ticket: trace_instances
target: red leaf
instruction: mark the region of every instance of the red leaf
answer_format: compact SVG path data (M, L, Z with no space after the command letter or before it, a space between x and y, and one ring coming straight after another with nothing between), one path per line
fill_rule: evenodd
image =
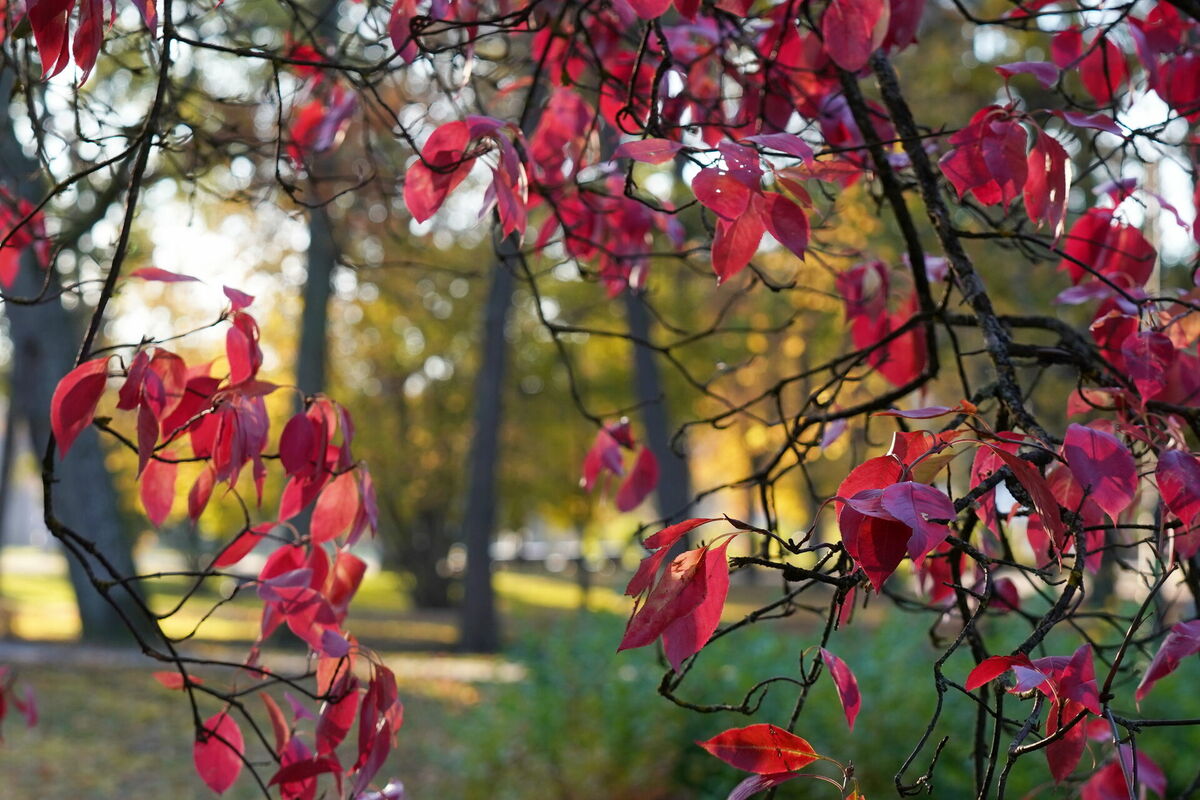
M81 431L91 424L98 404L106 385L108 357L104 357L86 362L72 370L57 384L51 403L51 426L63 458Z
M135 277L150 281L165 282L169 283L174 282L188 282L192 281L199 282L200 279L190 276L170 271L155 267L145 267L133 271L129 273L130 277Z
M843 660L821 647L822 661L827 665L834 680L849 728L853 730L855 720L861 708L861 696L856 679L853 673Z
M1175 671L1185 658L1200 652L1200 619L1177 624L1173 627L1159 648L1135 692L1135 698L1140 703L1149 692L1157 681Z
M1099 770L1083 785L1080 796L1081 800L1131 800L1125 769L1134 760L1130 757L1128 745L1121 745L1118 758L1111 761ZM1160 769L1141 749L1136 755L1138 781L1144 785L1160 797L1165 797L1167 785L1165 776Z
M156 527L161 526L169 514L173 505L178 464L172 461L164 461L152 459L141 474L139 485L139 497L149 519Z
M1081 722L1076 724L1060 738L1046 746L1046 757L1052 775L1056 783L1060 783L1073 772L1083 754L1086 744L1086 725ZM1085 709L1074 701L1067 700L1061 705L1055 701L1051 701L1047 718L1046 731L1047 735L1054 734L1074 720Z
M1038 131L1034 146L1029 152L1027 162L1027 178L1024 185L1023 196L1027 212L1032 220L1049 224L1052 235L1056 238L1062 234L1069 199L1070 179L1070 160L1065 150L1051 135Z
M1057 110L1052 112L1073 126L1099 130L1119 136L1124 135L1121 129L1112 117L1103 113L1084 114L1080 112L1062 111Z
M75 0L39 0L28 4L27 16L34 35L42 65L42 77L46 78L58 74L69 64L68 38L68 19Z
M729 729L706 741L697 743L711 754L738 769L762 775L772 775L799 770L819 758L809 743L804 739L774 725L761 723L741 728Z
M864 515L847 506L842 506L838 516L838 522L846 551L864 571L877 592L881 590L882 584L896 569L907 553L907 543L913 534L912 529L902 522Z
M1179 450L1169 450L1160 455L1156 471L1156 481L1162 498L1167 507L1181 522L1186 530L1192 527L1200 510L1200 461L1190 454Z
M621 158L626 157L641 162L653 164L661 164L670 161L683 147L682 143L660 138L650 138L634 141L628 141L619 145L613 154L613 158Z
M318 498L313 512L310 529L314 542L318 544L333 539L348 530L354 522L359 510L360 502L357 479L352 471L343 473L332 480L322 491Z
M718 627L729 589L729 572L726 552L730 539L719 546L706 548L698 568L703 589L703 599L691 613L676 620L663 631L662 638L666 656L673 669L679 671L683 661L701 650Z
M750 204L753 191L746 183L737 179L733 174L710 167L701 170L692 181L692 189L700 203L725 220L736 220L746 212Z
M671 623L695 610L705 597L702 564L707 548L700 548L680 554L668 565L667 569L628 623L618 651L649 645L656 640Z
M814 157L813 149L805 141L795 134L781 133L771 133L749 136L746 140L766 148L797 157L806 162L811 162Z
M276 753L283 752L291 738L291 731L282 710L273 698L263 691L259 696L267 710L268 715L271 721L275 742Z
M321 712L316 729L316 745L317 753L322 755L334 752L337 747L346 737L357 715L359 704L359 696L356 679L348 681L349 689L336 703L326 702Z
M757 210L751 204L741 216L732 221L718 218L712 246L712 262L718 284L723 283L746 267L757 250L766 228Z
M887 0L831 0L823 16L821 23L825 50L836 65L849 72L856 72L866 65L871 55L880 45L887 30L889 7Z
M1130 452L1117 437L1111 434L1077 424L1071 424L1068 429L1063 446L1063 456L1072 473L1093 501L1115 521L1118 515L1132 503L1137 487L1137 475L1135 462Z
M1086 89L1100 105L1109 105L1128 79L1128 71L1124 56L1118 47L1102 36L1092 47L1080 63L1078 69L1080 77Z
M103 40L105 9L104 0L80 0L78 21L73 44L73 53L76 65L82 72L80 83L85 82L95 64Z
M659 479L659 469L657 459L649 448L643 446L639 452L635 465L621 486L617 494L615 503L618 510L624 512L630 511L640 505L643 501L656 487Z
M1061 71L1055 64L1048 62L1027 62L1017 62L999 65L995 67L996 72L1007 79L1017 74L1030 74L1046 88L1052 88L1057 82Z
M1028 462L1018 456L990 443L985 443L1010 470L1018 482L1023 486L1030 496L1045 528L1050 533L1057 548L1061 550L1065 545L1067 538L1067 530L1062 521L1058 502L1043 476Z
M763 197L763 205L761 217L771 235L784 246L799 258L804 259L809 237L809 223L803 209L782 195L775 193L766 193Z
M1009 115L1011 110L994 105L986 107L975 114L969 125L953 135L949 140L954 148L941 159L940 165L961 198L970 192L984 205L1002 204L1006 207L1022 190L1026 182L1028 170L1025 129Z
M627 0L630 6L640 18L648 20L656 18L662 15L671 6L671 0Z
M716 520L711 518L694 518L669 526L644 540L644 546L649 550L657 551L644 559L626 587L625 594L634 598L651 588L657 574L659 566L674 544L696 527Z
M198 733L193 750L194 765L203 782L217 794L222 794L235 782L242 768L244 747L243 737L237 722L224 710L205 721L202 731Z
M881 504L886 511L912 529L912 534L907 543L907 552L914 562L918 562L950 534L945 523L938 523L931 520L953 520L957 513L950 498L934 487L911 481L906 481L891 485L884 489L881 496Z
M194 523L198 520L209 502L215 481L215 475L212 469L206 466L198 476L188 495L188 517Z
M213 567L220 568L231 566L241 561L258 543L270 530L274 523L263 523L250 529L244 530L228 545L220 553L213 562Z
M180 690L184 689L186 685L199 685L204 684L202 680L194 676L189 675L185 683L184 677L178 671L156 671L151 674L161 685L168 689L175 690Z
M439 209L451 191L466 178L470 171L473 158L463 159L470 139L466 121L454 121L438 127L430 136L422 149L421 160L409 167L404 183L404 198L409 211L418 222L425 222Z
M227 286L223 286L223 291L226 296L231 302L232 311L240 311L252 304L255 297L237 289Z
M992 656L979 663L968 676L965 687L967 691L972 691L993 680L1016 665L1026 666L1032 668L1032 663L1026 654L1020 653L1014 656Z

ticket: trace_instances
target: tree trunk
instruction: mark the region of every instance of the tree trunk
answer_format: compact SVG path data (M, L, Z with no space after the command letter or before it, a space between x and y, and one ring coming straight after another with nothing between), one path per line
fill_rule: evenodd
M17 405L15 416L29 427L34 454L40 458L49 440L49 408L58 380L73 367L79 342L78 327L52 290L47 301L34 306L6 303L13 349L12 374L14 391L10 401ZM61 459L56 469L55 514L63 523L93 542L97 550L124 575L135 574L131 553L120 519L116 496L96 431L89 427L80 434L66 459ZM0 182L33 202L41 200L37 165L27 158L14 134L8 101L12 94L15 75L7 69L0 73ZM125 639L129 632L119 613L94 589L81 562L69 557L70 578L75 593L84 637L93 640ZM22 297L38 294L45 275L28 255L24 260L14 293ZM134 625L144 620L139 609L119 591L113 595ZM100 578L111 578L95 559L88 556L89 566Z
M500 646L500 635L493 588L490 549L496 518L496 466L499 455L498 440L502 419L502 397L506 366L507 345L505 331L514 283L512 263L517 251L517 242L511 237L503 240L497 248L498 262L493 271L486 305L481 341L482 360L476 378L474 394L474 431L469 453L467 491L463 522L463 532L467 553L460 645L462 649L471 652L495 652Z
M331 280L336 265L338 253L327 208L319 206L309 210L310 241L307 262L307 275L303 296L300 338L296 366L296 384L305 396L326 390L328 306L332 291Z
M634 344L635 391L645 432L645 442L657 459L660 467L660 477L655 493L659 514L669 522L676 522L684 517L692 500L689 474L686 460L672 450L670 441L672 430L660 373L654 350ZM651 341L650 316L641 297L627 290L624 294L629 332L637 341ZM675 548L680 552L687 548L686 538Z

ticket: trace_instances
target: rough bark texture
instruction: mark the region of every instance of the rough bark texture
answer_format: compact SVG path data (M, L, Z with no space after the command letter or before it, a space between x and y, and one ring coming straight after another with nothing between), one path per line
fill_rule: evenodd
M6 304L13 350L12 383L15 418L21 420L30 432L33 452L41 457L49 438L49 407L57 382L74 364L79 338L78 327L52 291L52 299L36 305ZM57 464L56 515L62 522L93 541L97 549L121 572L135 574L130 549L120 520L116 497L97 433L90 427L79 436L66 459ZM76 596L84 637L91 640L127 639L127 630L118 613L94 590L83 565L69 558L71 582ZM40 200L36 166L26 157L14 135L7 103L0 105L0 181L32 201ZM33 296L40 291L44 274L26 258L14 292L18 296ZM0 97L9 98L12 91L13 75L7 70L0 72ZM130 601L128 612L130 620L140 620L141 614ZM90 564L101 577L109 577L94 561Z

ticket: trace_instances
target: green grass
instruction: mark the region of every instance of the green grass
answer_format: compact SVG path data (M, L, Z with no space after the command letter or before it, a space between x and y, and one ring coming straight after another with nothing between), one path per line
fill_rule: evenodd
M494 660L441 656L436 661L393 657L407 711L398 749L380 776L402 778L413 797L491 800L603 798L607 800L720 800L741 777L693 744L725 729L761 721L786 723L798 695L795 685L773 685L754 718L730 712L703 714L676 707L656 693L664 670L653 648L615 653L629 605L618 579L592 587L586 613L580 611L580 590L569 578L504 571L497 580L510 645L503 658L523 666L525 679L515 682L490 681ZM42 723L28 732L14 716L6 720L0 754L0 797L64 796L102 800L149 797L210 797L191 769L190 711L183 695L163 689L143 670L68 663L65 648L49 664L21 668L19 679L35 688L43 714ZM876 603L828 642L857 674L864 706L851 734L827 674L811 689L796 730L820 752L853 765L868 798L895 797L892 777L929 719L935 697L928 615L907 615ZM737 703L755 682L769 676L798 678L801 658L812 659L821 627L812 616L753 626L706 648L678 694L690 703ZM402 602L398 577L373 574L362 587L350 626L364 641L391 649L449 649L454 642L455 617L414 611ZM974 703L952 688L931 741L950 735L934 775L934 797L958 798L970 795ZM17 574L8 570L1 581L6 601L37 632L70 630L54 616L73 613L69 588L63 574ZM1193 759L1174 757L1200 748L1200 728L1155 728L1142 732L1137 745L1165 767L1175 795L1195 777ZM1191 689L1200 675L1200 662L1193 659L1160 684L1139 710L1144 717L1200 717L1200 698ZM1018 762L1008 796L1072 797L1079 785L1052 786L1040 752ZM227 623L203 629L215 647L237 658L244 625L257 626L256 601L248 596L226 606ZM1018 619L990 623L985 632L990 650L1007 653L1024 635ZM736 586L726 615L730 620L773 591L772 587ZM803 782L781 787L779 799L835 797L818 784ZM945 664L946 677L962 682L972 665L964 651ZM1070 653L1078 643L1071 631L1050 638L1046 653ZM1130 682L1116 686L1118 711L1136 716ZM1106 744L1092 744L1078 771L1080 776L1112 750ZM1017 719L1028 713L1032 702L1008 697L1005 712ZM930 746L906 774L911 781L924 770L934 749ZM259 797L245 780L228 797ZM167 602L178 585L167 583L155 603ZM1136 673L1145 668L1146 655L1132 653ZM1096 631L1110 641L1113 631Z

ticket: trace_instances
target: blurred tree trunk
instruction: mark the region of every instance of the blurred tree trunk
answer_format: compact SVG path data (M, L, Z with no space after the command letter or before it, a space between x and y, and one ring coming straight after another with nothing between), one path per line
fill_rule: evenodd
M482 358L476 378L474 393L474 428L468 459L467 493L463 521L463 537L467 552L460 644L461 648L470 652L495 652L500 646L499 625L495 607L490 546L496 522L496 468L499 458L499 435L503 417L502 405L507 349L505 331L514 285L512 263L517 255L518 242L512 236L501 241L497 248L498 262L492 270L481 335Z
M645 433L645 443L658 460L660 473L655 495L659 514L669 522L676 522L683 518L692 500L689 472L686 460L671 448L672 429L664 390L655 351L635 343L633 348L636 396ZM651 329L650 316L641 297L627 290L624 294L628 327L631 336L640 341L651 342ZM675 552L681 552L687 548L686 536L676 547Z
M296 384L304 396L326 391L328 346L328 308L332 290L332 279L339 255L328 210L317 190L318 176L326 171L332 159L314 157L311 166L310 184L313 188L314 206L308 209L309 233L305 283L303 291L300 337L296 362ZM338 32L338 0L317 0L314 4L316 47L320 50L335 43ZM297 403L302 409L303 400Z
M323 392L326 387L328 308L332 290L332 277L337 263L338 253L328 212L323 205L309 210L309 230L310 240L307 257L307 274L303 293L300 338L296 367L296 384L305 396Z
M5 304L12 344L13 419L22 420L29 431L34 455L40 459L49 441L49 408L58 380L73 367L80 339L78 327L57 297L57 282L52 275L49 299L36 305ZM135 574L130 548L119 516L117 500L96 429L89 427L80 434L66 459L61 460L56 468L55 515L66 525L93 542L97 551L125 575ZM0 161L0 182L32 202L41 200L37 166L25 155L15 135L7 101L12 94L15 76L9 69L0 72ZM93 588L83 564L69 557L70 577L76 598L84 637L93 640L125 639L129 631L116 610ZM35 264L30 252L23 260L14 295L27 297L39 294L45 274ZM144 619L132 599L117 591L114 596L135 626ZM88 568L101 578L110 577L96 559L88 557Z

